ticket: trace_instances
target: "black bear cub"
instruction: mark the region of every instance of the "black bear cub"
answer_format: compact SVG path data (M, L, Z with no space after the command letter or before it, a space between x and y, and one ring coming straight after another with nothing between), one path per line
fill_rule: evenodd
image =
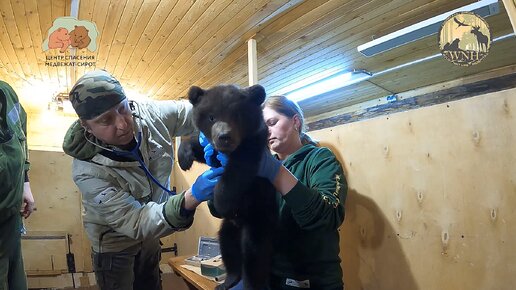
M225 282L216 289L229 289L242 279L245 289L253 289L260 290L267 289L271 261L273 237L278 219L278 206L275 188L267 179L257 176L261 156L267 148L268 129L264 122L261 106L265 98L265 91L262 86L256 85L243 89L230 85L220 85L205 90L195 86L191 87L188 94L189 99L193 106L193 117L195 125L209 140L216 150L225 153L229 158L224 172L214 190L213 206L215 210L214 214L223 219L219 233L221 252L227 275ZM183 170L189 169L194 160L205 163L202 148L196 136L181 144L178 153L179 164Z

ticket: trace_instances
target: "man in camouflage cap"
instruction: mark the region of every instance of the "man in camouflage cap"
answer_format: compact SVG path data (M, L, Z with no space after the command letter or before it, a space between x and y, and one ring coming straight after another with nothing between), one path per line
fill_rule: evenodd
M150 101L139 103L128 101L119 82L106 71L97 70L88 73L79 79L70 92L70 99L79 118L69 129L62 144L64 152L73 157L72 178L82 194L82 203L84 208L83 223L92 247L93 266L100 289L147 290L162 289L159 266L161 250L159 238L177 231L185 230L191 226L196 207L202 202L212 198L214 187L224 168L211 168L198 177L190 189L178 194L170 192L170 177L173 164L173 137L193 134L192 105L187 101Z
M126 99L124 91L120 83L114 77L104 70L96 70L85 74L79 79L70 92L70 100L79 117L84 120L90 120L105 112Z

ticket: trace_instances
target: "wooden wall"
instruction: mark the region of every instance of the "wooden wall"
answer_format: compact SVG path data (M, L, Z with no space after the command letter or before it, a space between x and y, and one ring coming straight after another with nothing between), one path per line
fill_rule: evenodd
M47 148L52 151L30 150L31 169L29 175L37 209L25 223L27 234L22 239L22 252L24 259L24 265L28 275L29 288L57 288L72 287L74 282L76 286L87 287L96 283L92 272L90 243L83 229L81 195L74 183L71 174L72 158L64 153L54 151L59 149L60 144L57 139L54 146L45 147L37 146L37 142L32 144L34 148ZM164 289L187 289L183 280L171 273L171 269L165 265L162 265ZM73 277L68 273L66 257L68 250L67 236L70 235L70 250L74 254L76 271ZM188 247L181 247L179 253L184 255L187 248L189 252L196 251L197 241L181 241ZM196 217L196 224L208 219L200 210ZM172 246L174 241L170 237L162 239L165 247ZM163 253L162 264L167 264L168 258L172 257L174 253ZM190 234L201 235L205 233L191 229ZM55 131L48 135L54 137L63 131ZM219 227L212 224L211 228L215 229ZM205 215L209 213L206 207Z
M347 289L425 289L511 289L515 283L516 255L513 249L516 242L516 218L511 209L516 203L516 123L514 117L516 110L516 88L462 100L376 118L313 132L310 134L333 150L344 165L350 188L346 208L347 214L345 223L341 228L341 255ZM27 270L31 275L36 273L54 275L67 266L63 256L68 251L65 239L48 238L71 234L72 246L78 271L91 271L88 242L82 230L80 196L71 178L71 159L63 153L31 150L31 182L38 209L26 223L29 235L37 238L23 241L23 248ZM221 220L211 217L205 204L197 210L194 226L187 231L174 234L164 240L166 246L178 243L179 255L195 255L199 236L216 236ZM186 174L174 167L173 183L179 191L186 189L206 167L199 165Z
M341 229L341 255L347 289L395 290L490 289L513 289L516 282L514 275L516 268L516 216L512 210L516 203L516 122L516 89L503 91L362 121L313 132L311 135L333 150L344 166L349 185L349 193L346 205L347 217ZM210 216L206 208L202 206L197 213L193 229L171 236L178 243L180 254L192 254L196 252L196 241L200 235L215 235L220 221ZM178 188L186 188L205 167L186 175L176 168L175 183Z
M73 182L71 175L71 165L72 159L68 156L61 152L40 151L30 150L31 169L29 173L31 185L37 209L25 223L27 230L27 235L22 238L22 248L25 268L29 277L29 287L47 287L72 286L71 276L64 277L59 275L68 272L66 257L68 250L68 235L70 235L70 250L74 254L76 270L78 272L91 272L90 246L83 230L81 214L82 209L80 193ZM80 275L76 274L77 282Z
M44 111L33 110L28 105L28 118L27 122L28 124L27 131L29 148L40 152L49 151L53 151L62 152L62 145L64 137L69 127L77 118L76 116L66 115L60 112ZM25 102L21 104L25 106Z
M175 241L178 246L178 255L192 255L197 254L199 237L203 236L212 237L217 237L218 229L220 225L220 220L213 217L210 213L206 203L202 203L197 209L192 227L186 231L176 233L166 238L162 239L166 245L172 245ZM182 172L177 163L175 162L172 175L172 183L177 189L179 193L189 188L198 176L208 169L207 165L195 164L188 172ZM166 257L170 257L169 253Z

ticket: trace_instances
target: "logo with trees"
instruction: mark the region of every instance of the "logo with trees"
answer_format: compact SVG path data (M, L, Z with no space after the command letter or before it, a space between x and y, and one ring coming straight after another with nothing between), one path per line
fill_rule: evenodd
M483 18L472 12L458 12L448 17L443 23L439 32L439 47L444 58L456 65L463 66L470 66L479 63L488 55L491 44L491 33L488 24Z

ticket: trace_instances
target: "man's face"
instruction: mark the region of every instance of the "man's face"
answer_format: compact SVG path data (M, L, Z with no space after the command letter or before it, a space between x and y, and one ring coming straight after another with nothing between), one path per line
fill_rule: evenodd
M124 100L107 111L93 119L82 122L85 126L86 130L100 140L108 144L116 146L121 146L129 144L133 139L134 135L133 126L133 117L127 100Z

